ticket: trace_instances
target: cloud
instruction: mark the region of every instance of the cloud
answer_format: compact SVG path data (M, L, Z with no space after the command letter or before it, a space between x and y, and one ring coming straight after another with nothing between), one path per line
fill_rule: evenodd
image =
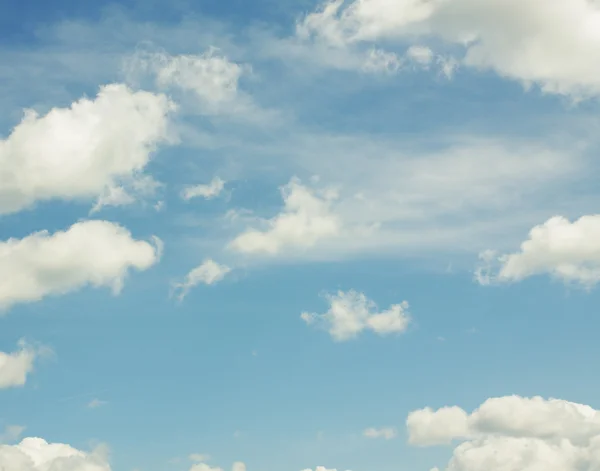
M494 251L488 250L480 254L481 264L476 268L475 277L480 284L489 284L493 282L501 282L520 281L531 276L542 274L548 274L567 283L578 283L589 288L600 281L600 215L586 215L572 222L563 217L556 216L530 230L528 239L522 243L519 252L498 256Z
M42 117L32 110L27 110L23 119L12 131L7 139L0 140L0 214L12 213L31 207L35 202L56 199L71 200L104 199L102 204L123 204L131 202L118 187L133 187L149 178L143 171L159 144L173 141L168 131L168 115L176 106L165 96L142 91L133 91L121 83L102 86L95 99L82 98L67 108L54 108Z
M88 285L96 287L109 287L116 295L122 288L129 269L146 270L156 263L161 256L162 242L154 236L153 243L133 239L129 231L114 223L98 220L89 220L77 223L64 231L51 234L47 231L34 233L22 239L12 238L0 243L0 279L4 280L0 287L0 309L5 310L18 303L36 302L49 295L61 295Z
M10 443L18 440L23 433L25 431L26 427L18 425L9 425L5 427L4 432L0 433L0 444Z
M479 471L483 469L491 471L518 471L540 469L548 471L575 471L597 469L600 465L600 412L588 406L557 399L547 400L541 397L525 398L518 395L489 399L470 415L458 407L446 408L435 411L428 409L412 412L407 422L411 443L423 445L444 444L453 439L463 441L455 449L445 471Z
M211 199L218 196L223 190L226 182L219 178L220 177L216 177L208 184L201 184L193 186L189 186L183 189L181 193L182 198L187 201L193 198L200 197L207 199Z
M369 299L362 293L351 290L347 292L340 291L333 295L329 294L325 296L330 306L329 310L323 314L303 312L300 317L309 325L315 324L326 329L335 341L346 341L355 338L365 330L370 330L379 335L385 335L393 333L402 333L407 329L410 322L410 317L407 311L409 306L407 302L391 305L389 309L379 312L375 303Z
M327 468L323 466L317 466L314 471L336 471L338 470L334 469ZM312 469L306 469L302 471L312 471Z
M368 428L363 431L363 436L367 438L376 439L382 439L389 440L394 438L398 435L395 429L390 427L380 428L381 429L373 428Z
M189 460L195 462L204 462L209 460L211 456L204 454L193 453L189 455Z
M26 438L16 445L0 445L0 468L9 471L46 471L50 470L73 471L110 471L110 467L106 461L103 450L90 453L85 453L65 444L55 443L49 443L40 438Z
M38 356L43 353L43 350L34 348L26 343L23 339L18 342L19 350L12 353L8 353L0 352L0 389L25 386L28 376L33 370L35 361Z
M95 409L103 406L107 404L107 401L101 400L97 398L95 398L91 400L87 405L88 408Z
M171 284L174 291L179 291L178 299L182 301L189 291L191 289L201 283L208 285L214 284L222 280L231 270L228 266L219 264L211 259L207 259L203 263L192 270L187 274L183 282L175 283Z
M462 65L480 70L493 70L500 76L519 81L526 85L537 83L545 92L581 96L592 96L600 94L600 64L588 58L600 55L600 8L597 3L587 0L574 0L569 2L537 0L522 2L515 0L457 0L433 2L414 0L395 2L384 0L326 1L320 9L305 16L297 25L297 33L299 37L340 49L375 44L380 41L395 41L398 46L411 41L442 43L443 49L460 48L462 56L459 60Z
M319 191L302 185L299 179L293 178L289 183L281 188L281 192L284 202L284 207L280 214L271 219L264 221L265 230L250 229L237 236L230 244L231 248L242 253L276 255L286 249L308 248L314 245L321 239L338 236L341 230L341 222L337 216L330 211L331 203L337 196L333 190L327 190Z
M197 105L194 109L201 114L210 115L242 115L257 110L250 96L240 90L239 83L242 76L249 73L252 69L247 65L242 65L231 61L219 52L218 48L210 47L203 53L198 55L188 54L172 55L163 51L159 52L139 51L128 58L125 64L125 70L129 81L136 83L148 75L153 77L156 85L159 89L167 91L179 90L193 97Z
M223 471L223 468L211 466L203 462L194 464L189 471ZM232 466L231 471L246 471L246 465L242 462L235 462Z

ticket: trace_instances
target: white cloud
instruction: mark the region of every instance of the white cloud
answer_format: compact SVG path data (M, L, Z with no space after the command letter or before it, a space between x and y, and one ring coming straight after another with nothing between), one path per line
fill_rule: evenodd
M374 428L368 428L363 431L363 436L374 439L382 439L389 440L394 438L398 435L395 429L390 427L385 427L380 429Z
M200 265L190 271L186 276L184 282L172 283L172 288L177 291L179 291L178 299L182 301L189 291L191 289L201 283L208 285L214 284L222 280L231 270L228 266L219 264L211 259L207 259Z
M0 469L8 471L48 471L52 470L69 471L110 471L110 468L101 449L97 452L85 453L65 444L55 443L51 444L40 438L26 438L16 445L0 445Z
M300 317L309 325L315 324L324 327L336 341L346 341L356 337L365 330L370 330L380 335L405 332L410 322L410 317L407 312L408 306L407 302L391 305L389 309L379 312L375 303L369 299L362 293L351 290L347 292L340 291L333 295L329 294L325 296L330 306L328 312L321 314L303 312Z
M379 49L370 49L367 53L363 66L363 70L367 72L381 72L396 73L401 67L404 60L394 53L389 52Z
M197 197L202 197L206 199L211 199L216 197L221 194L224 188L226 182L218 177L214 177L209 184L202 184L191 186L185 187L181 193L181 197L186 201Z
M556 0L484 0L455 0L431 2L412 0L397 2L385 0L334 0L325 3L323 8L308 15L296 25L299 37L340 48L365 44L371 45L383 40L401 43L408 41L443 41L446 45L463 49L462 65L479 69L491 69L501 76L520 81L525 84L537 83L547 92L583 96L600 94L600 64L588 58L600 55L600 6L591 0L574 0L567 2Z
M494 251L489 250L480 254L481 264L476 268L475 277L480 284L488 284L495 282L519 281L531 276L542 274L548 274L565 282L574 282L589 287L600 282L600 215L586 215L573 222L561 216L553 217L530 230L528 239L522 243L519 252L497 256Z
M35 302L49 295L59 295L81 288L86 285L110 287L115 294L120 291L130 269L147 270L160 259L162 244L158 238L153 238L153 244L145 241L133 239L129 231L114 223L97 220L90 220L76 223L65 231L50 234L46 231L34 233L22 239L10 239L0 243L0 278L3 282L0 286L0 309L6 309L17 303Z
M95 398L91 400L87 405L88 408L95 409L103 406L107 404L107 401L101 400L97 398Z
M319 191L302 185L299 180L294 178L288 184L280 189L284 200L284 208L281 213L269 220L263 222L265 230L250 229L239 235L230 243L230 247L239 252L250 254L257 253L264 253L270 255L275 255L288 248L307 248L313 246L321 239L330 238L339 235L341 228L341 222L337 216L331 212L331 203L338 195L332 190Z
M41 352L30 346L23 340L19 340L19 350L15 352L11 353L0 352L0 389L24 386L27 380L28 375L33 371L35 360Z
M19 425L9 425L5 427L4 432L0 433L0 444L11 443L19 439L23 432L25 431L26 427Z
M151 74L155 79L156 84L160 89L169 90L177 89L190 93L195 97L199 104L198 110L203 114L211 115L244 113L253 110L253 104L251 98L239 89L239 82L241 77L251 69L247 66L238 64L229 60L226 56L220 54L217 48L211 47L201 54L197 55L191 54L171 55L166 52L139 52L128 60L126 66L126 71L131 81L136 81L145 74Z
M526 398L515 396L488 399L474 413L468 414L458 408L445 408L439 411L428 409L411 413L407 422L411 443L426 445L447 443L451 439L461 440L447 466L445 471L517 471L530 470L561 471L575 471L600 469L600 413L588 406L557 399L546 400L540 397Z
M223 471L223 468L211 466L203 462L200 462L195 464L191 467L189 471ZM246 465L242 462L235 462L232 466L231 471L246 471Z
M103 204L123 204L131 202L120 190L110 190L121 186L135 187L138 182L148 178L143 172L157 146L171 141L168 130L168 114L176 108L165 96L142 91L135 92L120 83L102 86L94 101L84 97L67 108L54 108L45 115L40 117L35 111L28 110L24 118L12 131L8 138L0 141L0 214L16 212L31 206L37 201L56 199L81 200L97 198L104 199Z
M204 462L209 460L210 458L210 456L205 454L193 453L189 455L189 460L195 462Z
M428 47L424 46L414 45L409 48L406 53L406 56L423 66L429 66L433 60L434 56L433 51Z

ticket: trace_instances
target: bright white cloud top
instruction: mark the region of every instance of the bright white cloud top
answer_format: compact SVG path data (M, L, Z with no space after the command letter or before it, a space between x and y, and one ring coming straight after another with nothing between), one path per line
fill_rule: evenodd
M29 374L33 371L35 361L40 352L28 345L24 340L19 341L19 350L11 353L0 352L0 390L15 387L21 387L25 385Z
M301 313L301 319L309 325L315 325L326 330L335 341L343 342L353 339L365 330L369 330L379 335L385 335L405 332L410 322L410 317L408 313L408 302L404 301L399 304L391 305L388 310L378 311L376 304L362 293L351 290L346 292L340 291L336 294L327 294L325 297L330 306L327 312L320 314L305 312Z
M186 201L190 200L194 198L201 197L207 199L211 199L219 196L224 189L226 182L219 177L215 177L207 184L200 184L196 185L188 186L183 189L181 193L181 197Z
M141 271L146 270L155 264L160 258L163 243L156 237L150 242L133 239L130 232L117 224L106 221L90 220L77 223L66 230L51 234L47 231L41 231L30 235L22 239L10 239L0 243L0 278L4 281L0 286L0 308L5 310L18 303L40 301L44 296L64 294L88 285L95 287L109 287L116 295L120 292L130 269Z
M448 443L454 439L462 442L455 448L453 456L445 469L447 471L478 471L485 469L496 471L517 471L543 469L550 471L574 471L596 469L600 464L598 449L600 442L600 412L589 406L556 399L547 400L540 397L527 398L516 396L508 396L488 400L470 414L457 407L445 408L434 411L428 408L412 412L406 420L411 443L424 446Z

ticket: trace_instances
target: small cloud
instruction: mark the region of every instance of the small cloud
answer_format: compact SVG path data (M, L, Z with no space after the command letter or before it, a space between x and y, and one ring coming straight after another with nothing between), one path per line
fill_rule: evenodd
M179 301L182 301L189 291L191 289L200 283L208 285L212 285L223 279L231 270L228 266L219 264L211 259L207 259L200 265L189 272L186 276L184 282L176 282L172 284L172 291L181 291L177 297Z
M8 425L0 435L0 444L10 443L18 441L21 436L27 427L19 425Z
M211 199L216 197L220 195L224 188L226 182L218 177L216 177L208 184L201 184L193 186L188 186L183 189L181 193L181 198L188 201L194 198L201 197L207 199Z
M193 453L188 456L189 460L193 462L200 463L208 461L211 457L207 454Z
M107 401L99 400L101 399L93 398L87 405L87 407L93 409L101 407L107 404Z
M382 439L389 440L395 438L397 435L396 429L389 427L379 429L375 428L368 428L363 431L363 436L367 438L376 439Z

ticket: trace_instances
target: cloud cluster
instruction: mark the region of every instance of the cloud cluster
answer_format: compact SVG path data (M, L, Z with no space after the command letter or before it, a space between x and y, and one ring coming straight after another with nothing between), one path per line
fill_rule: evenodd
M429 408L415 411L409 414L407 421L410 442L415 445L428 446L456 441L461 442L455 449L445 471L526 471L542 470L549 471L575 471L600 469L600 412L588 406L557 399L545 399L540 397L526 398L517 395L489 399L470 414L457 407L446 407L435 411Z
M346 341L355 338L363 331L370 330L379 335L405 332L410 322L410 317L407 311L409 307L407 301L392 305L385 311L377 311L377 305L363 294L352 290L346 292L340 291L336 294L327 294L326 298L330 307L326 313L320 314L305 312L301 313L301 319L310 325L314 324L327 330L333 339L337 341Z
M600 55L600 6L591 0L574 0L567 2L556 0L531 0L524 2L516 0L459 0L437 1L406 0L395 2L384 0L330 0L318 10L309 14L298 23L297 30L300 37L340 48L364 44L373 45L380 41L395 41L399 44L414 41L429 43L442 42L446 48L461 48L461 54L457 61L464 66L480 70L493 70L500 76L519 81L525 85L538 84L545 92L571 95L579 97L600 95L600 63L589 59Z
M130 232L118 224L99 220L90 220L76 223L66 230L52 234L47 231L34 233L22 239L9 239L0 243L0 277L3 281L0 285L0 309L5 310L18 303L38 301L46 296L63 294L80 288L86 285L97 287L110 287L115 294L119 292L130 269L146 270L156 263L161 255L162 243L158 238L154 238L152 243L146 241L133 239Z
M218 177L214 177L209 184L203 184L188 186L183 189L181 193L182 198L187 201L194 198L201 197L207 199L211 199L217 197L223 190L226 182Z
M55 443L49 443L40 438L26 438L16 445L0 445L0 469L7 471L52 471L56 470L65 471L111 471L102 450L90 453L83 452L65 444Z

